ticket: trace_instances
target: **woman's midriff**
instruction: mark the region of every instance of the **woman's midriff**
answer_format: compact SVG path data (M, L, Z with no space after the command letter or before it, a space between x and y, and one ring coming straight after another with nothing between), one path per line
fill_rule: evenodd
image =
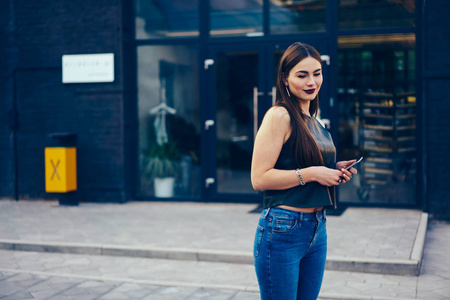
M319 207L303 208L296 207L284 205L280 205L277 207L285 209L299 212L303 212L310 213L319 211L323 209L323 207Z

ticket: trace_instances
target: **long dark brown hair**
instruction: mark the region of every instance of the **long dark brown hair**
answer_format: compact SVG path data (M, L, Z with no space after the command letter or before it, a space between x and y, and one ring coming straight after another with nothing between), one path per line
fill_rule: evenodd
M290 72L299 62L308 57L315 58L322 66L322 61L319 53L315 48L307 44L296 42L290 46L284 53L280 61L276 83L276 101L275 105L285 107L289 113L291 125L291 151L298 166L303 168L311 166L324 165L322 156L320 150L306 124L305 115L302 111L299 100L292 92L290 96L287 93L284 83ZM318 94L315 99L310 102L309 112L311 116L316 117L319 106Z

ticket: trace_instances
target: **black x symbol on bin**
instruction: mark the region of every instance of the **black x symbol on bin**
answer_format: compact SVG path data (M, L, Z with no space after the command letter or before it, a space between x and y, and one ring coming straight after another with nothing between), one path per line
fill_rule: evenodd
M57 171L57 169L60 163L60 160L57 161L56 166L53 161L52 159L51 162L51 163L53 167L53 173L51 177L51 179L52 181L55 175L56 175L59 181L61 180L59 175Z

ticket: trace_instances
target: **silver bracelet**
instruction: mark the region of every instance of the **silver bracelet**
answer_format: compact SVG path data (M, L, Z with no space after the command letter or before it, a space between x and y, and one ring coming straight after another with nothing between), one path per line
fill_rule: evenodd
M302 186L306 184L306 183L303 178L303 176L300 169L296 169L296 174L300 183L301 186L302 184Z

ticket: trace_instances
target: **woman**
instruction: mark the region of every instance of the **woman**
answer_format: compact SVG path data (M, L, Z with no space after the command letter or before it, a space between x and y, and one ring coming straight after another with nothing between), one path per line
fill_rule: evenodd
M256 137L253 155L251 173L252 184L255 190L264 190L264 209L261 215L256 233L254 249L255 265L262 299L286 300L299 299L316 299L319 294L325 266L327 245L325 207L335 205L334 186L348 182L353 174L357 173L356 168L344 169L356 160L336 162L336 151L330 134L316 117L318 110L318 95L322 82L322 63L319 53L310 45L295 42L285 52L280 62L276 85L277 102L266 114Z

